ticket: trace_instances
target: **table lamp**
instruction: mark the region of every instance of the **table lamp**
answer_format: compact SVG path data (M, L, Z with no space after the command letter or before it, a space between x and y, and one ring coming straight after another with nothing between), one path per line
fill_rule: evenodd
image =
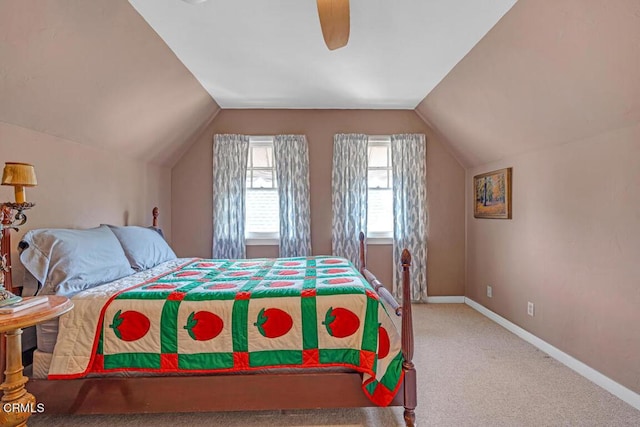
M36 186L37 182L35 172L33 165L25 163L10 162L6 162L3 172L2 185L9 185L14 186L15 192L15 199L16 203L25 203L26 201L25 187Z

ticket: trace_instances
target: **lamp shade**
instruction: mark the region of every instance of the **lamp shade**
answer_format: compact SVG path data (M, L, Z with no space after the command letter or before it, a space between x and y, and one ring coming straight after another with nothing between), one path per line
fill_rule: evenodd
M35 172L33 165L25 163L7 162L4 167L2 181L2 185L10 185L15 187L16 203L25 203L25 192L24 187L31 186L36 186L37 182Z

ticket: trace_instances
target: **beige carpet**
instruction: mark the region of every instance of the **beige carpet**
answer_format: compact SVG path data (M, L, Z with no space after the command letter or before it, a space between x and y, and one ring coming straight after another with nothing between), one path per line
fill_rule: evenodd
M459 304L414 305L416 356L414 360L418 373L418 399L417 418L419 426L640 426L640 412L574 372L465 305ZM129 415L81 416L51 416L36 413L30 420L29 426L106 426L365 426L386 427L403 425L401 408L367 408L359 409L224 413Z

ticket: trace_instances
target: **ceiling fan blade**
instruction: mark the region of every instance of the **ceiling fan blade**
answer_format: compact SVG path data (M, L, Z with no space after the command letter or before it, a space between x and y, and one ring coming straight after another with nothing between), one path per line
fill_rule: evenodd
M348 42L350 30L350 19L349 0L317 0L317 7L324 40L329 50L334 50L345 46Z

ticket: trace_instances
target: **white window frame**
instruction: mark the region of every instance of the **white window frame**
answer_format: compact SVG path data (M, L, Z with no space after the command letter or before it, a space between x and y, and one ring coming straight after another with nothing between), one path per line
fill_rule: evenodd
M367 226L367 244L378 245L384 245L393 244L393 230L386 232L370 232ZM368 142L367 149L372 146L380 146L389 147L389 156L392 156L390 151L391 139L391 135L370 135L368 138ZM392 173L391 157L389 159L389 166L384 168L380 167L367 167L367 176L370 169L378 170L387 169ZM367 184L367 191L370 190L368 183Z
M279 245L279 232L251 232L246 229L246 221L245 224L245 244L248 246L275 246ZM263 146L269 146L274 147L274 136L249 136L249 148ZM275 166L275 158L274 160L273 168L274 180L276 175ZM247 167L247 172L252 169L254 169ZM277 183L275 189L277 190ZM245 189L249 191L249 188Z

